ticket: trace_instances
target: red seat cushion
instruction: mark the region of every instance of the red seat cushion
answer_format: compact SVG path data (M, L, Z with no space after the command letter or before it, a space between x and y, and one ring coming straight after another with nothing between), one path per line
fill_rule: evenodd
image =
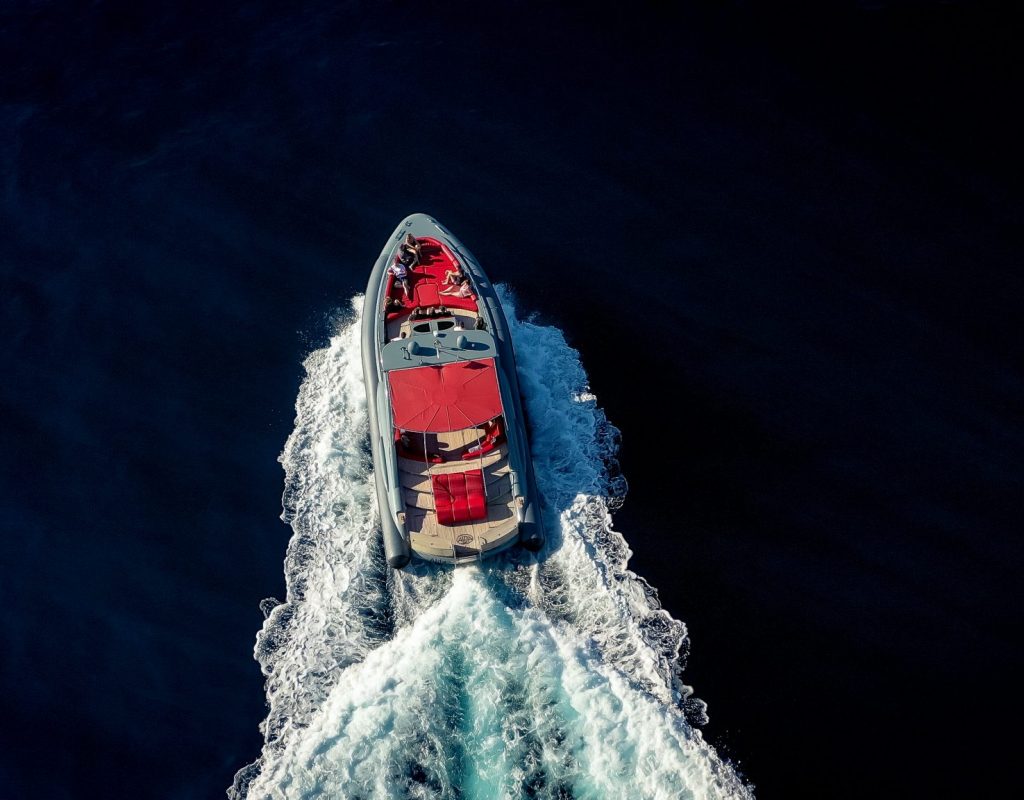
M492 451L497 446L492 440L483 440L479 448L475 449L472 448L461 456L461 460L472 460L480 457Z
M468 448L467 452L462 455L462 460L472 460L490 452L504 442L504 432L500 417L487 427L491 428L482 438L479 445Z
M451 284L444 284L444 274L455 267L456 259L449 249L438 241L429 237L420 237L420 242L423 255L421 263L409 271L408 281L413 295L407 298L401 287L395 284L393 276L389 273L386 279L384 291L386 296L402 301L403 309L392 309L386 313L386 321L391 322L407 314L414 308L444 305L450 308L477 311L478 307L476 295L466 298L440 294L440 290L449 288Z
M438 522L444 525L458 525L487 517L486 500L482 470L478 469L460 473L449 473L432 476L433 492Z
M417 306L421 307L428 306L434 306L442 304L438 289L436 283L425 281L418 281L415 285L413 292Z

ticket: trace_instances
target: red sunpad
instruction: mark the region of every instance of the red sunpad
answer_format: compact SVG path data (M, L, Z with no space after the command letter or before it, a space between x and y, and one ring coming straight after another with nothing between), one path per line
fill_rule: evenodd
M449 249L438 241L430 237L420 237L422 256L422 263L409 270L408 282L412 291L412 297L407 299L402 289L395 285L392 274L387 276L385 287L385 295L402 301L405 309L389 311L386 316L388 321L399 318L416 307L425 307L443 305L452 308L474 311L478 310L476 296L465 298L440 294L440 290L449 288L451 284L444 283L444 274L455 267L456 259Z
M444 525L458 525L485 518L487 514L483 475L482 470L478 469L466 472L432 475L433 492L438 522Z
M413 290L416 305L420 307L441 305L441 301L438 288L435 283L421 280L416 283Z

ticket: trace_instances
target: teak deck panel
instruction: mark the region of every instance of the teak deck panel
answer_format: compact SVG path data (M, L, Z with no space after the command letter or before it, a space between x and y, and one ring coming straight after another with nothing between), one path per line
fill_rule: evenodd
M488 496L486 518L460 525L440 525L436 519L430 475L464 471L481 468L481 458L433 465L399 457L399 470L405 504L406 524L413 549L439 557L456 558L455 545L468 551L485 551L503 544L518 533L518 518L515 508L506 448L502 446L485 455L482 460Z

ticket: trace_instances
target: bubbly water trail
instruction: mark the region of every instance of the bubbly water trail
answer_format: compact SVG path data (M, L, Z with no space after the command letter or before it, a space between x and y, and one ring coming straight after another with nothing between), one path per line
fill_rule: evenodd
M360 356L359 319L362 298L356 298L328 347L311 353L296 404L296 424L280 458L286 473L283 517L294 528L286 558L287 602L263 601L266 617L254 655L264 671L270 712L262 727L266 741L260 760L237 773L231 798L647 798L748 798L753 793L693 727L706 721L704 706L679 679L686 627L659 607L655 591L625 567L631 552L622 536L612 529L610 511L619 505L626 489L615 462L619 434L597 406L578 356L556 328L518 319L511 294L501 292L517 353L519 375L532 424L533 452L549 541L538 557L516 548L477 566L454 568L414 561L404 573L385 569L377 522Z

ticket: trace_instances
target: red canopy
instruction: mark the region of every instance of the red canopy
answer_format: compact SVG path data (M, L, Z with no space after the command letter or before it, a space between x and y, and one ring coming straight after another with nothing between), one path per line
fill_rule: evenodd
M400 429L418 432L448 432L477 426L503 413L494 359L485 359L389 371L388 375L390 384L394 425Z

